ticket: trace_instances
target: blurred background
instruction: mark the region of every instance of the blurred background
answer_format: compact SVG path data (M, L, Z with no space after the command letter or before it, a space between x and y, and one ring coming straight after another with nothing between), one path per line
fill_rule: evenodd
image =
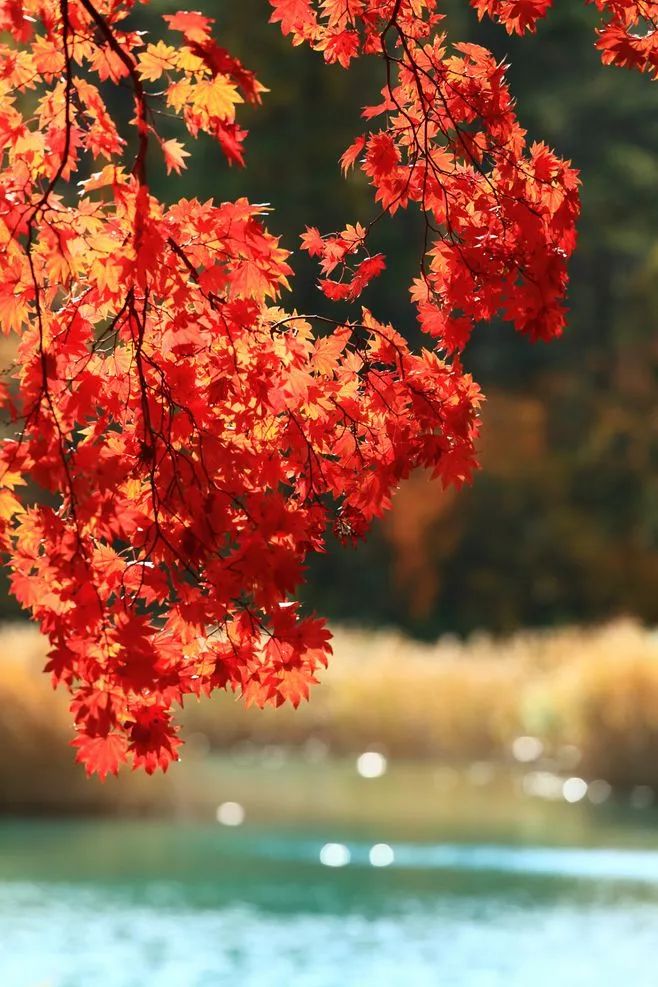
M509 75L522 124L582 170L583 204L579 247L572 266L569 330L559 343L531 345L500 324L482 328L472 342L466 363L486 392L480 473L469 490L445 494L418 473L399 491L393 509L365 543L352 551L334 545L311 565L304 603L330 617L336 634L334 661L308 704L299 710L245 711L228 696L185 709L183 759L165 777L88 781L73 763L66 701L40 674L46 646L3 592L0 596L0 899L0 981L8 987L189 987L344 987L370 986L507 987L654 985L658 914L658 466L658 90L646 77L602 67L593 46L596 12L576 0L564 0L533 37L515 40L490 23L479 24L463 0L447 2L451 37L480 42L511 63ZM384 83L377 63L364 61L347 74L281 38L261 0L219 5L205 0L222 40L271 90L260 109L245 107L241 120L250 130L246 171L226 168L211 142L200 142L189 172L168 179L153 162L155 191L168 201L188 195L272 203L269 225L292 250L307 223L328 232L373 215L370 192L358 174L343 182L336 161L360 127L359 112ZM419 222L413 215L377 225L375 247L387 254L388 271L369 288L363 302L413 340L418 336L407 287L419 261ZM300 311L324 311L314 264L297 255L294 300ZM155 0L138 14L140 25L160 34L160 15L182 4Z

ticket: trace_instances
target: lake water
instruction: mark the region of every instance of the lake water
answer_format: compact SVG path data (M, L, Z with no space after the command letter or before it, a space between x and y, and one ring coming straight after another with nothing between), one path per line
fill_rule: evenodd
M542 817L539 806L509 800L509 830L487 818L487 807L500 801L479 791L479 818L450 828L438 823L432 840L427 826L365 818L355 805L354 819L267 819L262 812L235 829L203 821L6 821L0 825L0 986L7 987L330 987L657 987L656 956L658 941L658 829L652 809L641 815L619 807L547 806ZM384 802L397 789L399 808L409 796L401 776L390 790L379 788ZM512 825L529 811L533 814L532 841ZM363 783L364 800L375 806L375 786ZM254 788L254 804L262 805L264 784ZM385 839L389 850L372 853L372 845ZM348 858L345 867L326 866Z

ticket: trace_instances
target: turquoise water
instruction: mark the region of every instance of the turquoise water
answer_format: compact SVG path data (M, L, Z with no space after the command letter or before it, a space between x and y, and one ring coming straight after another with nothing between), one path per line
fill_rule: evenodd
M351 855L349 865L335 869L320 863L321 848L337 834L318 825L285 829L249 824L232 830L215 824L106 821L76 822L6 822L0 825L0 984L4 987L323 987L613 987L655 987L658 934L658 843L653 826L618 823L616 847L523 844L390 839L395 861L388 867L373 867L368 859L372 842L359 827L344 826L339 836Z

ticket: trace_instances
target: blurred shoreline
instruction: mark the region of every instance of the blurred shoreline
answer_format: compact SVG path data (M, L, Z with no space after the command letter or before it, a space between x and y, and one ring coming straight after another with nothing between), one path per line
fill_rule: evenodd
M597 628L521 632L502 641L480 633L464 641L446 636L427 646L395 632L335 628L334 658L308 703L297 709L246 710L233 697L221 696L189 705L182 713L184 746L181 765L174 765L166 776L146 777L128 772L103 784L86 779L69 744L72 733L65 692L53 692L42 669L47 645L32 626L16 623L0 627L0 813L108 813L176 815L200 805L202 814L208 812L207 784L219 792L228 776L234 788L242 773L258 788L264 776L298 775L291 785L303 793L321 766L348 764L354 777L356 758L368 751L376 756L363 766L363 777L376 777L379 765L404 766L445 781L482 789L497 779L511 791L544 801L620 801L640 808L651 805L658 787L658 634L628 619Z

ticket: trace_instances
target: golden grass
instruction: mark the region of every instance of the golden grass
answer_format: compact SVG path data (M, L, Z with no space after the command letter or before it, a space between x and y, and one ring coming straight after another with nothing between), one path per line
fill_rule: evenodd
M530 734L542 740L548 759L559 765L563 750L581 752L577 772L588 778L604 778L622 788L644 783L658 788L658 635L629 620L598 628L523 632L501 642L480 633L463 642L446 637L431 645L414 642L396 633L336 629L334 643L335 655L321 685L315 689L310 702L299 709L246 710L230 696L189 704L183 713L184 731L194 752L231 747L244 741L293 747L321 743L336 754L377 748L394 757L463 761L511 759L511 746L517 735ZM90 787L72 761L66 696L53 693L46 677L38 673L46 651L38 633L27 625L7 625L0 632L0 800L19 805L39 786L97 801L99 786Z

